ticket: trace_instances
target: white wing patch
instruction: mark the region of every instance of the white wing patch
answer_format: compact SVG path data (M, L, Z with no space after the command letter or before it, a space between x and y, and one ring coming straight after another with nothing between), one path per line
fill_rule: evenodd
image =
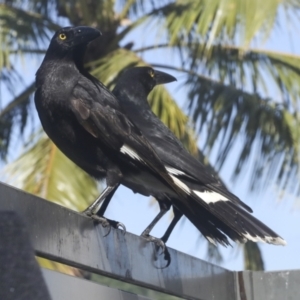
M260 242L265 243L266 241L262 239L263 238L257 236L253 236L251 235L247 232L247 233L242 235L248 240L255 242Z
M250 240L254 242L259 242L273 244L277 245L281 245L285 246L287 244L285 240L280 237L276 237L266 236L262 237L254 236L250 235L247 231L247 233L242 235L248 240Z
M267 243L270 243L276 245L280 245L284 246L287 245L287 242L283 239L281 237L273 238L275 237L270 237L266 236L265 238L267 239Z
M215 203L219 201L229 201L229 199L218 193L211 191L206 191L202 192L195 190L193 190L194 193L204 201L208 204L213 203ZM185 184L177 178L174 176L179 175L186 175L184 172L179 170L175 168L165 166L166 169L170 175L173 179L174 183L189 194L191 194L191 189Z
M208 236L205 236L207 240L215 246L217 246L217 245L216 241L212 238Z
M191 194L191 191L189 187L177 178L174 176L170 174L171 177L176 185L188 194Z
M170 167L166 167L167 171L172 174L175 175L185 175L185 173L177 169Z
M208 204L213 203L215 203L219 201L229 201L229 199L220 194L215 192L207 191L202 192L195 190L192 191L204 201Z
M134 159L139 161L143 161L143 159L131 148L125 144L120 148L120 152L129 156Z

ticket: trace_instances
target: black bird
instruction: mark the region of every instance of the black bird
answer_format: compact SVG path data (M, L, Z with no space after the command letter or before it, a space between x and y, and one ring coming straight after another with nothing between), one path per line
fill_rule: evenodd
M173 196L177 195L187 199L187 194L180 186L176 185L176 180L170 176L148 142L143 136L140 131L127 117L123 112L115 96L100 82L85 70L83 64L83 59L87 44L100 36L100 32L94 28L86 27L67 27L59 30L54 34L44 59L36 74L36 84L35 103L43 128L50 138L64 154L89 174L99 179L106 177L107 186L101 195L84 213L94 218L100 204L105 197L110 197L119 185L123 184L134 191L148 196L152 194L155 198L159 192ZM107 225L105 217L98 220Z
M150 143L170 174L176 178L177 182L190 196L188 201L174 197L169 197L162 193L158 193L158 200L172 204L175 209L175 218L163 238L164 243L183 213L195 225L210 242L214 243L218 242L224 245L229 245L226 235L235 241L244 242L248 240L283 245L287 243L277 234L250 214L252 210L237 197L230 192L207 168L186 151L182 144L151 110L146 97L156 85L177 80L172 76L166 73L154 70L149 67L137 67L126 70L119 78L113 91L127 116L141 131Z

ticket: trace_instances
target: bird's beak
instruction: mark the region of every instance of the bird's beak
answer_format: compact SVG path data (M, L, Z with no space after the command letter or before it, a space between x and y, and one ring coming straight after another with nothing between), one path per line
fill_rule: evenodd
M156 83L157 85L162 84L168 83L170 82L177 81L177 79L171 75L164 72L159 71L155 70L154 72L154 76L156 80Z
M73 41L74 45L87 44L98 37L99 37L103 34L100 31L94 28L85 26L80 26L75 28L74 39Z

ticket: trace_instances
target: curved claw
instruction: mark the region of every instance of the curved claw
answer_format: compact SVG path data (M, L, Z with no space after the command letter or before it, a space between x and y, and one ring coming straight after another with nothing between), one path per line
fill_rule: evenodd
M98 223L100 223L101 224L103 228L108 228L108 232L103 236L105 237L110 233L111 229L111 225L110 223L106 218L100 217L94 214L93 213L90 217Z
M162 255L165 252L166 248L165 242L161 240L161 239L153 237L154 236L146 235L142 235L148 242L152 242L156 245L155 246L162 249L162 252L158 255Z
M158 255L161 255L165 253L166 247L165 243L161 240L160 239L156 239L156 241L154 241L157 247L162 249L161 253Z
M170 265L171 261L171 256L167 247L165 247L164 256L164 260L168 261L167 262L167 264L163 267L160 268L162 269L166 268Z
M156 248L157 252L158 250L157 248L161 248L162 249L161 253L158 254L160 255L164 255L164 260L167 261L166 265L162 267L158 268L161 269L167 268L170 265L171 261L171 256L168 249L165 244L162 240L157 239L156 243L155 244Z
M167 261L166 265L162 267L159 267L155 266L156 268L161 269L167 268L170 265L171 261L171 256L169 252L168 248L165 244L164 239L162 239L156 238L148 234L145 234L145 231L141 236L147 240L149 242L153 242L155 245L155 250L158 251L157 247L163 249L159 255L165 254L164 255L164 260ZM155 255L153 256L155 261L157 260L157 256L156 253L152 253Z
M120 222L118 222L116 226L117 229L121 229L123 232L122 232L125 236L126 232L126 228L124 224Z
M168 249L163 240L153 237L149 235L145 236L146 235L141 235L149 242L153 242L155 245L155 251L159 252L158 251L160 247L162 252L157 254L160 255L164 254L164 260L167 262L165 266L161 267L154 266L157 267L155 268L162 269L166 268L170 265L171 261L171 256ZM154 260L157 260L157 256L158 255L154 254Z
M111 227L110 223L108 227L108 231L104 236L104 237L108 236L111 231ZM106 226L105 225L105 227L106 227Z
M88 210L86 210L81 213L82 214L91 218L98 223L100 223L101 224L103 228L108 228L108 232L103 236L106 237L111 231L111 229L112 227L116 229L121 229L124 235L126 234L126 228L124 224L123 223L111 220L108 219L97 215L92 213L92 211Z

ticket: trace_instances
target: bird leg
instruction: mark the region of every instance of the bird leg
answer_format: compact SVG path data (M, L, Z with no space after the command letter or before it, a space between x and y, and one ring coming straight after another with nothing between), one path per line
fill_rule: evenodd
M162 207L160 207L160 211L155 217L153 220L142 233L141 235L142 237L146 237L150 235L149 234L150 232L153 228L158 222L165 214L165 213L170 209L164 206Z
M111 191L109 195L106 196L100 208L96 213L98 216L103 216L112 198L112 197L119 186L119 184L113 188L115 189Z
M102 204L100 208L96 214L98 216L102 218L107 208L109 203L110 203L112 197L119 186L119 184L118 184L105 199ZM124 224L120 222L112 220L107 219L111 226L112 227L116 229L120 229L119 228L123 230L124 234L126 233L126 228Z
M162 251L161 254L164 254L164 258L167 262L167 264L163 267L165 268L169 266L171 262L171 257L169 252L168 249L165 244L168 240L170 236L171 233L182 216L182 214L177 208L173 206L174 217L161 239L155 238L149 235L150 231L152 230L154 226L166 212L168 210L170 206L169 207L160 205L161 209L160 213L158 214L150 224L144 231L141 235L151 242L154 242L157 250L161 247Z
M84 215L90 217L99 223L104 227L108 227L109 228L108 232L105 236L109 234L112 227L117 228L121 228L126 234L126 229L124 225L122 223L104 218L103 215L111 199L119 185L120 184L117 184L113 186L107 186L102 192L96 200L87 208L81 213ZM100 209L100 206L103 201L103 203ZM105 206L102 208L103 204Z
M161 239L150 236L150 232L153 228L158 222L165 214L170 208L170 203L168 202L162 201L158 201L160 206L160 211L153 220L142 233L141 236L145 238L147 241L152 242L159 248L162 248L162 253L164 253L166 249L166 247L164 241Z
M96 215L99 209L100 209L100 205L109 194L114 190L115 186L107 186L102 192L96 200L87 208L83 211L84 214L88 216Z
M173 208L174 216L172 221L168 227L166 231L162 237L161 240L165 243L167 242L169 238L171 233L178 222L182 216L183 215L177 208L173 206Z

